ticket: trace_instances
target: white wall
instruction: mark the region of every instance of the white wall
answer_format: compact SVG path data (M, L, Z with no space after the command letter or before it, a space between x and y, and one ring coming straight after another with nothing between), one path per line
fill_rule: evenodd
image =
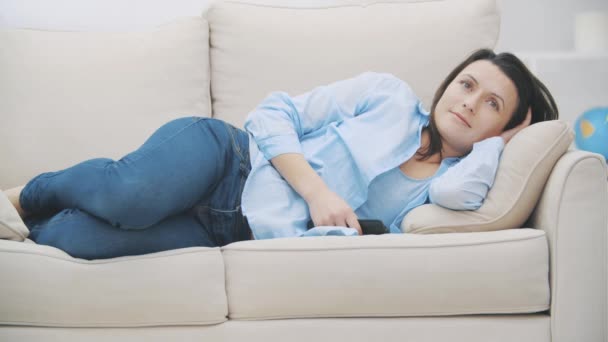
M175 17L185 15L199 15L208 5L211 1L207 0L80 0L0 0L0 28L38 28L58 30L79 30L106 31L137 30L149 28L169 21Z
M199 15L213 0L0 0L0 28L24 27L63 30L137 30L146 29L168 21L177 16L184 15ZM608 10L608 0L497 0L502 12L501 32L496 51L507 51L569 50L573 48L573 30L574 14L579 11L590 10ZM358 0L255 0L258 2L291 4L301 6L307 5L358 2Z
M574 18L576 13L584 11L608 11L608 0L497 0L501 13L501 31L496 50L501 51L513 51L570 50L574 49Z

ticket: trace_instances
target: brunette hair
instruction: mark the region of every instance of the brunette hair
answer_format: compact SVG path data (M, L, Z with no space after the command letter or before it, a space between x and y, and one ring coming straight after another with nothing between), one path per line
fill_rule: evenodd
M505 131L517 126L524 121L529 107L531 107L532 115L531 124L538 122L558 119L558 111L557 106L552 96L544 84L534 76L519 58L509 52L495 53L489 49L479 49L474 52L454 69L448 75L435 92L430 111L430 120L428 128L430 135L430 141L421 152L417 154L419 160L425 160L438 153L442 154L442 141L435 122L435 107L448 86L463 69L473 62L480 60L488 60L498 67L515 85L517 89L518 103L510 120L505 127Z

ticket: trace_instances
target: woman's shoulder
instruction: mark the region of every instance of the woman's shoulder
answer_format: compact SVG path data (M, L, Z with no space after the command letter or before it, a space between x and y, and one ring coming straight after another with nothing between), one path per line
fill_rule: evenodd
M396 92L401 97L416 102L420 102L420 98L416 94L412 87L409 83L390 72L367 71L356 76L357 79L374 88L378 91Z
M410 87L408 83L394 74L389 72L373 71L366 71L360 74L356 77L358 78L370 80L383 81L399 83L404 85Z

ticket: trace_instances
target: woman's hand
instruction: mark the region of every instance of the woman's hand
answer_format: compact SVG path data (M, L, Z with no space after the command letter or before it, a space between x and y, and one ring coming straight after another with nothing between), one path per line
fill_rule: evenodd
M502 137L506 145L511 139L511 138L521 130L526 127L530 125L532 115L531 114L531 109L529 106L526 116L525 120L519 125L513 128L503 132L500 136Z
M343 226L353 228L357 230L359 235L362 235L362 231L358 221L358 218L350 206L339 196L334 192L326 188L325 190L318 192L307 202L309 207L310 213L315 226Z
M277 156L271 159L271 163L286 180L304 199L308 204L312 219L315 225L340 226L355 228L361 236L362 232L356 215L350 206L340 197L329 189L321 177L317 174L301 153L286 153Z

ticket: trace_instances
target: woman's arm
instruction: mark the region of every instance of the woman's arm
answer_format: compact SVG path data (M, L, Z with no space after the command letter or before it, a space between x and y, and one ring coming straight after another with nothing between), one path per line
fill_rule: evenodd
M361 115L373 108L384 104L396 96L403 96L404 92L399 88L407 88L403 91L411 91L405 83L394 76L386 73L366 72L352 78L317 87L310 91L294 97L289 96L286 92L271 92L254 110L249 113L244 125L245 130L251 134L267 161L283 153L302 153L300 139L305 135L328 125Z
M499 136L495 136L481 141L474 144L472 151L457 164L451 167L443 174L432 181L429 190L429 199L431 203L454 210L476 210L481 206L489 190L493 184L500 159L505 143L503 138Z
M313 221L316 225L333 226L346 226L357 229L359 235L363 235L356 215L350 206L341 198L336 194L330 190L320 176L314 171L310 165L301 154L293 153L285 153L274 158L270 161L278 171L294 189L295 191L303 197L308 204Z
M501 133L500 136L491 137L474 144L471 152L456 165L449 169L442 175L431 182L429 193L429 202L454 210L476 210L481 206L494 182L501 155L505 145L520 131L530 125L532 116L530 107L528 109L525 120L517 126Z
M352 118L365 113L411 91L408 85L391 74L367 72L356 77L317 87L311 91L292 98L286 92L273 92L266 98L249 114L244 127L252 136L263 155L285 179L306 201L309 207L311 216L315 225L344 226L360 229L354 212L343 199L329 189L304 158L300 142L302 137L325 126Z

